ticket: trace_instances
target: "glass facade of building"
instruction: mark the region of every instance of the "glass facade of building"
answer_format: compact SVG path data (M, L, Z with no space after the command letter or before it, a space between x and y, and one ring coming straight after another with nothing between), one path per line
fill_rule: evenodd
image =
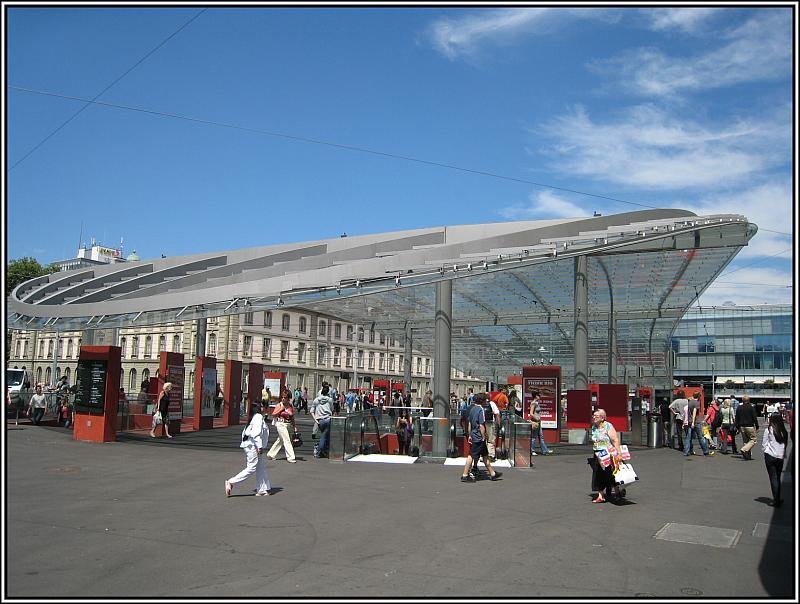
M674 378L689 383L701 383L716 393L744 393L758 397L789 398L793 348L793 308L789 305L730 306L699 309L691 308L676 327L671 340L671 346L675 356Z

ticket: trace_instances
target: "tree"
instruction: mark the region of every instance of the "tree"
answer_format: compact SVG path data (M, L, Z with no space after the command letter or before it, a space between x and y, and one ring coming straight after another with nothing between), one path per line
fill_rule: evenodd
M36 259L29 257L24 257L19 259L11 260L8 265L6 279L6 295L9 296L14 288L20 284L28 280L55 272L59 269L53 265L43 266Z

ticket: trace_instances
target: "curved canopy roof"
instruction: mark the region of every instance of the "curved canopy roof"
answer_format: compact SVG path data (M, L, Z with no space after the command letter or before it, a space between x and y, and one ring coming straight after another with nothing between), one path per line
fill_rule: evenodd
M503 378L531 361L559 364L571 374L574 312L574 257L588 255L589 283L589 365L596 375L607 371L609 334L613 334L615 366L663 374L669 337L681 315L758 230L741 215L698 216L680 209L658 209L598 217L438 227L279 245L86 268L44 276L19 285L8 298L9 328L63 330L141 326L267 309L296 307L324 313L402 337L407 326L412 329L414 349L432 353L436 281L453 279L452 365L472 375ZM614 323L609 333L609 318L613 311Z

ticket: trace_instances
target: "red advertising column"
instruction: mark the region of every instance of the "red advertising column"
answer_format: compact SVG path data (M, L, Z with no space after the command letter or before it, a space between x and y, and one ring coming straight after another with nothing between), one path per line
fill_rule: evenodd
M195 364L194 393L194 405L193 426L194 430L212 429L214 416L214 400L216 392L217 377L215 357L197 356Z
M531 392L535 390L539 392L541 412L541 425L546 443L556 443L560 441L560 405L561 371L560 366L524 366L522 378L523 386L523 418L528 419L529 411L532 398Z
M601 408L605 410L607 419L614 427L619 432L627 432L630 430L628 410L628 388L626 384L598 384L597 407Z
M240 421L241 381L242 369L242 365L241 361L227 359L224 364L225 370L225 375L223 387L223 397L225 401L223 415L223 422L225 426L238 425Z
M183 353L161 351L159 355L159 374L158 381L152 402L156 403L165 382L170 382L173 386L170 393L169 410L169 431L171 435L179 434L181 430L181 421L183 414L183 401L185 393L185 369ZM163 437L163 428L157 428L157 433L160 429ZM153 382L154 378L151 378L151 389Z
M81 346L76 374L77 393L75 399L75 407L73 437L76 440L96 442L115 442L121 366L121 348L116 346Z
M591 392L588 390L579 390L571 389L567 391L567 429L584 429L589 428L591 424L592 406Z
M264 386L263 380L256 379L260 376L264 375L262 363L249 363L249 376L251 376L248 382L247 400L250 407L247 415L248 421L251 417L256 411L252 410L254 403L261 399L261 393ZM271 389L272 394L276 396L280 395L280 388L277 393ZM281 377L282 384L285 378ZM286 374L281 373L282 377Z

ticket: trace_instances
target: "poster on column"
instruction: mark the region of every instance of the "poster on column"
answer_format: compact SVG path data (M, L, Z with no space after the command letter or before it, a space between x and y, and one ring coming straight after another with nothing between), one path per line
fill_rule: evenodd
M169 420L180 420L182 416L183 399L185 375L185 366L167 366L167 372L166 381L172 383L172 388L170 392L169 409Z
M532 399L531 391L538 391L540 398L539 403L541 410L541 428L558 428L557 408L558 382L557 377L529 377L523 379L523 383L525 406L525 412L527 416Z
M205 368L203 370L201 402L201 417L214 417L214 400L216 392L217 376L217 369Z
M273 378L264 378L264 388L269 389L271 397L276 400L279 398L281 390L281 380Z

